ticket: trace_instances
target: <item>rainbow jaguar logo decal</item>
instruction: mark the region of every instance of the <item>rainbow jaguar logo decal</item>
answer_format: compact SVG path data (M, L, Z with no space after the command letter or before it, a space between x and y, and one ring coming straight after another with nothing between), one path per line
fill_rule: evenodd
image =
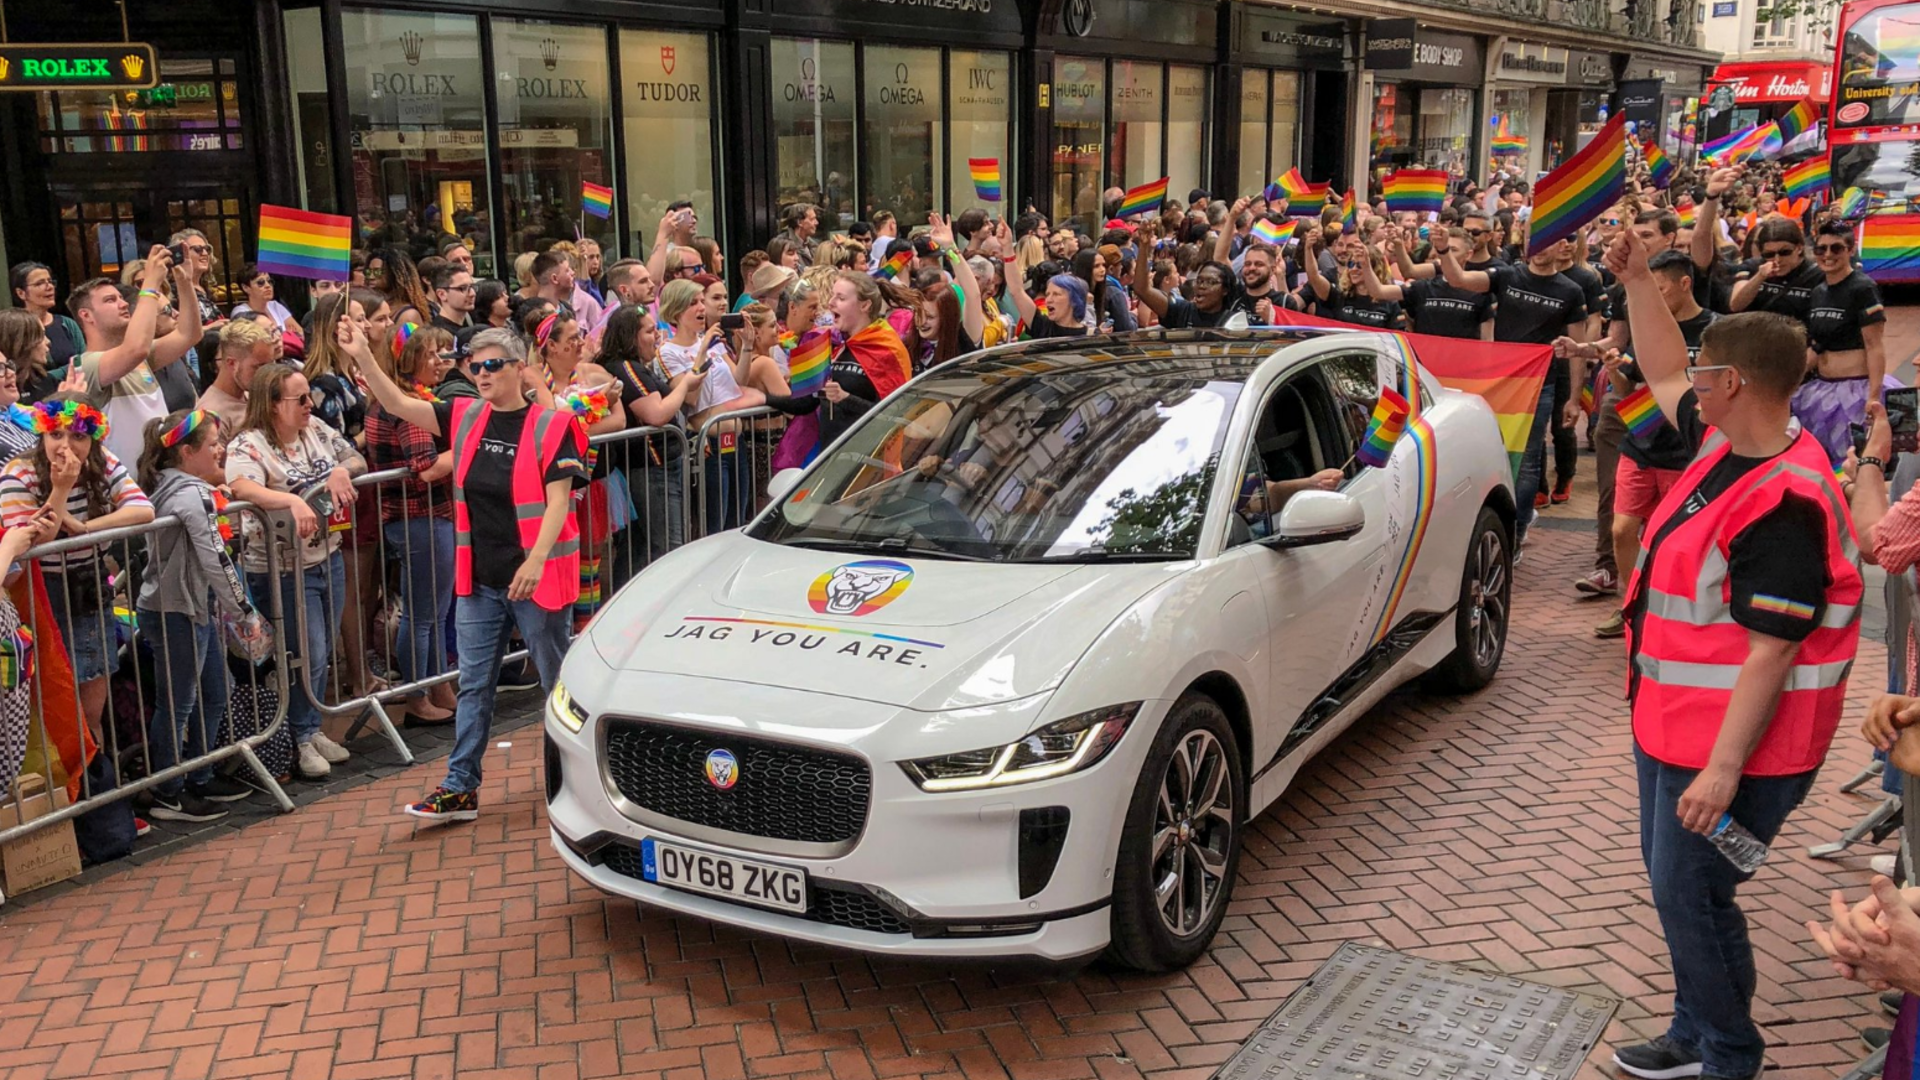
M814 611L821 614L848 617L865 616L891 603L907 590L915 573L909 565L891 560L863 560L838 566L815 579L809 589L808 601Z

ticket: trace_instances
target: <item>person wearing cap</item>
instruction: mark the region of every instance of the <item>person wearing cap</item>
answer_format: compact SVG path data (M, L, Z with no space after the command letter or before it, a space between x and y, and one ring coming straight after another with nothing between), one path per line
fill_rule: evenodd
M748 279L747 287L739 307L744 308L747 303L759 302L773 308L789 284L797 278L796 272L788 267L768 262L758 267Z
M1206 210L1211 200L1211 194L1204 188L1194 188L1189 192L1188 201L1189 208L1193 210Z

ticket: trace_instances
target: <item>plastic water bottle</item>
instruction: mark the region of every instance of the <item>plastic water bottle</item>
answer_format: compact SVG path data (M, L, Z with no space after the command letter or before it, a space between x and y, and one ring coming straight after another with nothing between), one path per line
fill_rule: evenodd
M1757 870L1767 859L1770 849L1729 815L1724 813L1708 838L1725 857L1742 872L1751 873Z

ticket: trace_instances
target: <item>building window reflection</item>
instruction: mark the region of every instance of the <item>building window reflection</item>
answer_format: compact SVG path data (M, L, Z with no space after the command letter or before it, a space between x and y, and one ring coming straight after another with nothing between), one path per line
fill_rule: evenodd
M856 216L854 184L857 173L857 109L854 46L850 43L794 38L774 38L771 48L777 205L782 208L799 202L820 206L821 231L843 230Z
M1106 144L1105 122L1106 96L1106 74L1103 60L1056 55L1052 81L1054 142L1052 207L1055 224L1079 216L1091 231L1098 223L1102 190L1102 151Z
M710 39L708 35L625 29L619 33L627 191L621 192L627 208L627 230L633 241L629 253L645 259L668 204L683 199L691 201L704 234L722 235L714 162L719 151ZM712 146L697 137L702 132L713 133Z
M604 28L567 26L541 21L495 18L492 27L498 127L494 138L499 146L505 203L504 218L513 251L538 250L555 241L591 235L609 247L615 244L610 221L586 215L582 209L582 182L613 187L609 62Z
M940 49L868 45L864 50L864 144L861 219L870 220L875 209L889 209L908 225L924 222L935 204L938 187L936 170L946 157L942 128Z
M1019 171L1011 160L1011 114L1015 102L1011 58L1008 53L952 50L948 57L949 85L947 99L952 145L948 164L950 192L947 203L949 212L956 213L975 206L985 206L990 213L1012 215L1012 209L1019 206L1014 187ZM968 168L971 158L991 158L999 160L1003 197L998 207L978 200Z

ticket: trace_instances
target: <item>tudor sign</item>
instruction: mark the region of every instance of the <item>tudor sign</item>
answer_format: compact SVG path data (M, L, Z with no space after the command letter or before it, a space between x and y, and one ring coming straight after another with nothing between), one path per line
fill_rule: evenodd
M1795 103L1809 97L1825 101L1831 94L1831 69L1829 65L1809 62L1767 63L1721 63L1709 81L1709 85L1723 85L1732 90L1736 105L1749 105L1761 103Z

